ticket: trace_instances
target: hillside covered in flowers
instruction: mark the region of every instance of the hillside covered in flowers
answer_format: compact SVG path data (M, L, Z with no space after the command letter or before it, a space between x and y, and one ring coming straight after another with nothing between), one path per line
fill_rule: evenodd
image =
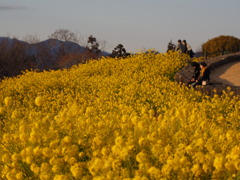
M240 101L229 89L220 96L210 97L174 81L174 74L181 68L187 65L187 56L176 53L155 54L151 53L140 53L124 59L105 58L63 70L39 72L27 72L20 76L3 80L0 85L0 179L28 179L43 180L104 179L146 180L151 179L240 179Z

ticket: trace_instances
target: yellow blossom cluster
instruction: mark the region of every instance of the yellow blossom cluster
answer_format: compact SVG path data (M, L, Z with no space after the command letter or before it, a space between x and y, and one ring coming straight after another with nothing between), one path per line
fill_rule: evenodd
M187 64L187 56L173 52L160 54L150 53L140 53L124 59L104 58L63 70L39 72L27 72L18 77L5 79L0 83L0 179L17 180L26 179L47 180L100 179L109 180L113 179L136 180L159 179L240 179L240 102L238 97L231 93L230 89L220 96L209 97L182 84L175 83L173 79L176 72Z

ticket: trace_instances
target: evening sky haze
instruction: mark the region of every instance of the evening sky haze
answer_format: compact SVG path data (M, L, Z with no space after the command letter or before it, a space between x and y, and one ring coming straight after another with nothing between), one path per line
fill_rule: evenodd
M178 39L186 39L195 51L199 50L202 44L209 39L222 35L231 35L240 38L240 0L123 0L119 1L113 0L0 0L0 36L3 37L7 36L21 38L27 35L32 35L36 36L42 41L47 39L55 30L65 28L86 38L90 35L92 35L101 41L107 41L106 51L111 52L119 43L123 44L127 51L132 52L136 52L142 49L146 50L153 48L160 52L165 52L167 49L167 44L171 39L176 44Z

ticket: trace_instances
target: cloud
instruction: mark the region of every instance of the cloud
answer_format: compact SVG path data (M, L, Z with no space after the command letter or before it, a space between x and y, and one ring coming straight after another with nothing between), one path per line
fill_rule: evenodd
M27 7L19 6L10 6L4 5L0 5L0 11L11 10L25 10L26 8Z

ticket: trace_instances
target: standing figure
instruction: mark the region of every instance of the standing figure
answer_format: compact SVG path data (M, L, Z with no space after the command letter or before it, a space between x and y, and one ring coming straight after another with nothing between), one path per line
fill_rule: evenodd
M194 54L194 53L191 46L188 44L187 44L186 40L183 40L183 45L184 45L186 49L186 53L189 54L190 58L193 58Z
M181 40L178 40L178 43L175 50L179 52L180 53L186 53L187 50L185 46L183 45Z

